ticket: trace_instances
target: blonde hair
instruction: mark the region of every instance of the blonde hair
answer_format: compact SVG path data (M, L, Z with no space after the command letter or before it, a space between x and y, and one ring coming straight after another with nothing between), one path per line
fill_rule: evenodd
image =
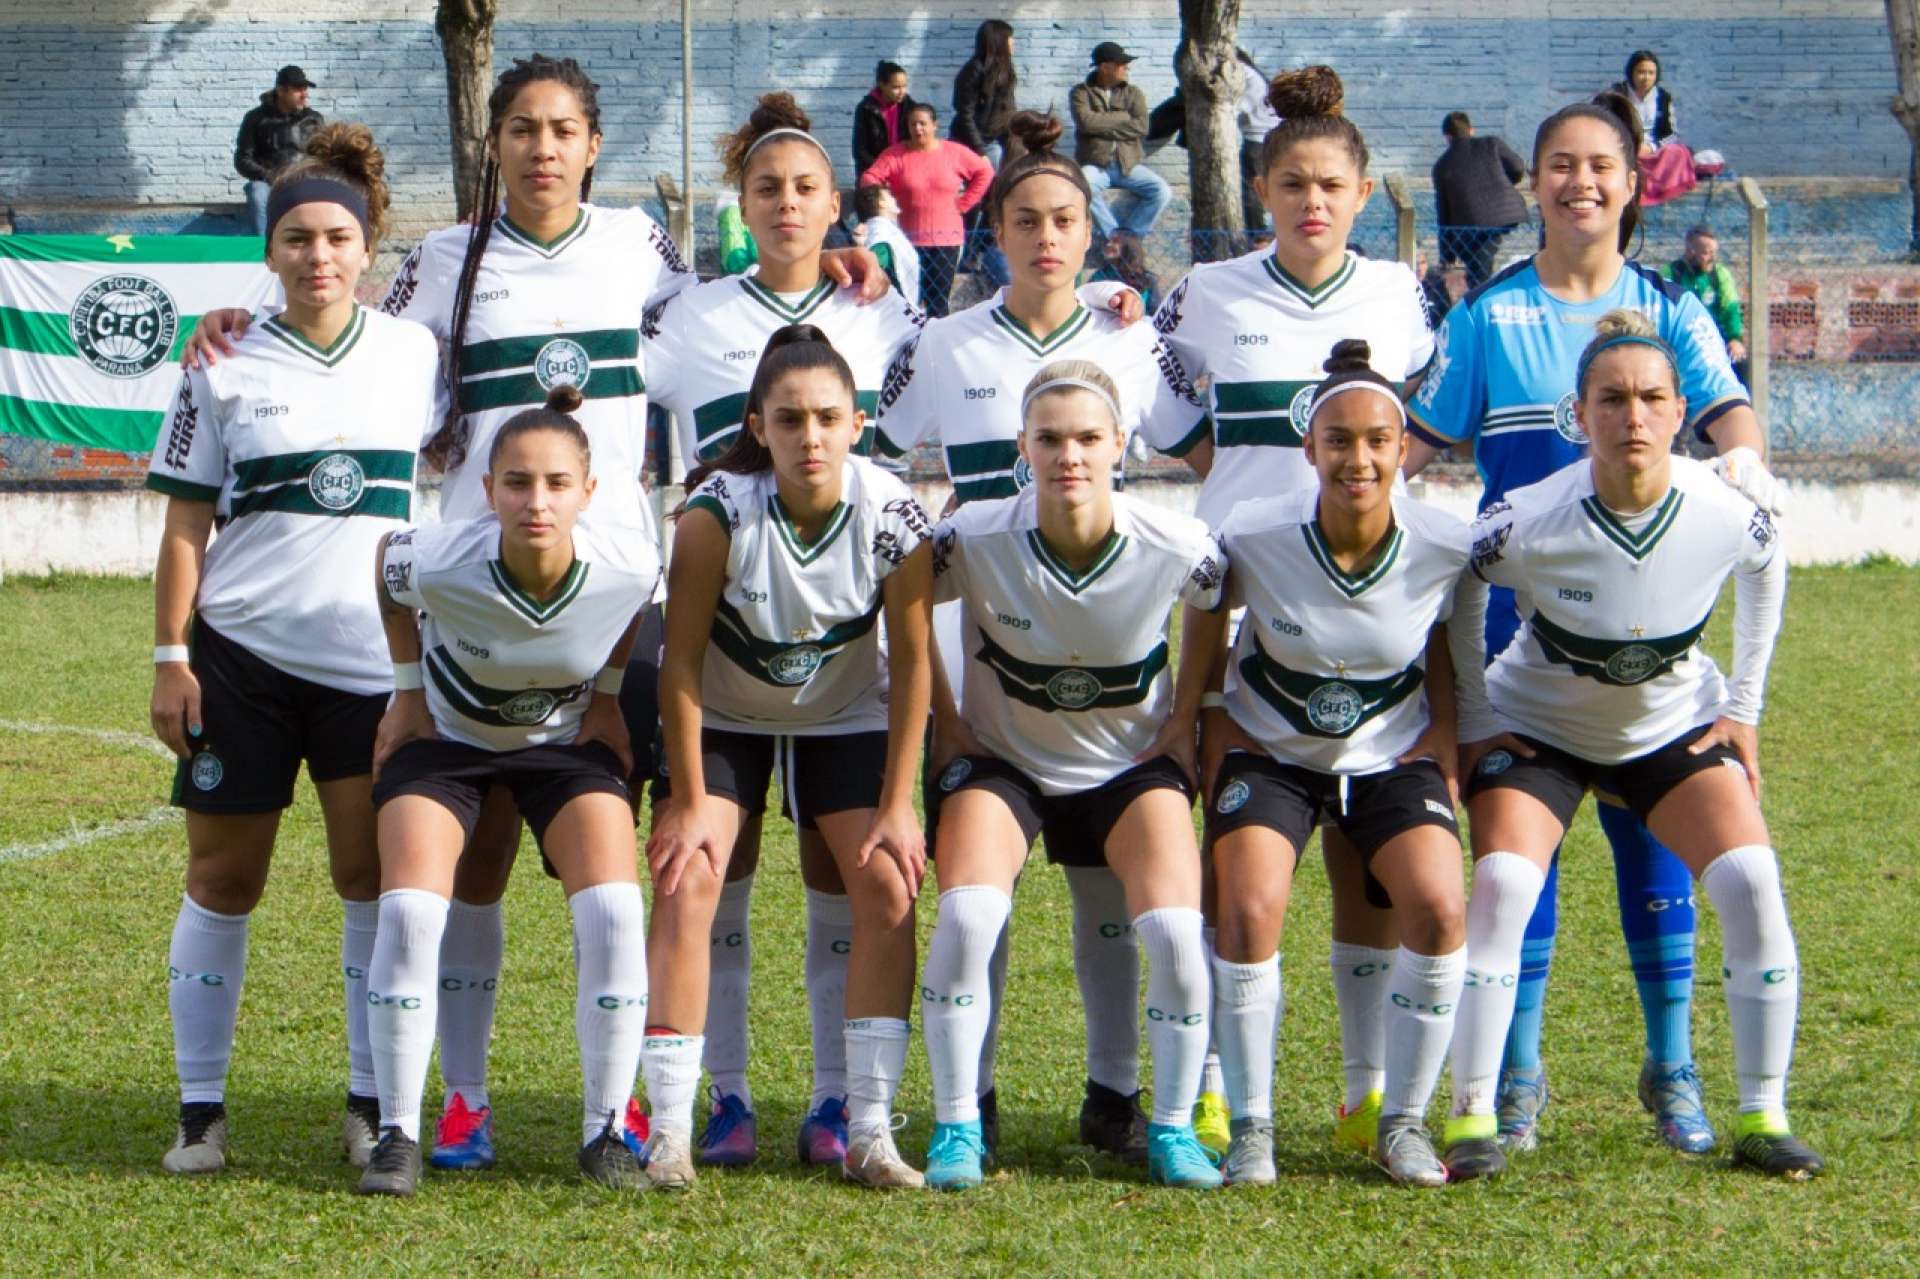
M1042 398L1058 396L1077 391L1094 395L1108 410L1117 433L1121 431L1118 389L1110 376L1099 364L1083 359L1065 359L1044 365L1032 378L1022 393L1021 412L1023 428L1031 406Z
M1595 326L1595 335L1584 350L1578 362L1576 376L1576 392L1584 398L1591 366L1595 359L1605 351L1624 345L1650 346L1666 360L1672 376L1673 388L1677 393L1681 388L1681 379L1676 356L1650 319L1640 311L1624 308L1617 308L1603 315Z

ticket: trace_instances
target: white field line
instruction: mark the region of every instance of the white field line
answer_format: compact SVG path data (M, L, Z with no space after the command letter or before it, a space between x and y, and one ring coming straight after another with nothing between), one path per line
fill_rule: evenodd
M67 834L50 840L0 847L0 864L28 861L55 855L100 841L134 833L179 820L177 811L169 807L158 807L139 817L124 819L89 828L75 827ZM171 760L173 753L154 738L124 731L0 719L0 732L40 735L82 736L116 746L145 750Z

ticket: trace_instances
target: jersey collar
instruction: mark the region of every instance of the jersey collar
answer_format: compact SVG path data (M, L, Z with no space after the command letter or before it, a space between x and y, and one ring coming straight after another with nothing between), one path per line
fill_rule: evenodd
M1054 353L1084 330L1091 323L1092 313L1083 305L1076 303L1074 311L1063 323L1044 336L1037 336L1012 314L1004 304L995 307L990 314L996 325L1037 356L1045 357Z
M1636 533L1625 524L1593 494L1581 499L1582 510L1603 535L1636 561L1644 561L1676 521L1683 497L1677 486L1671 486L1649 522Z
M530 249L548 259L554 258L584 235L589 220L587 207L581 206L575 220L567 229L551 240L542 240L514 224L503 212L497 219L495 224L500 233L508 239Z
M818 559L850 521L851 507L844 501L837 504L820 535L810 544L803 542L796 527L776 493L768 497L769 516L781 542L799 565L804 567Z
M356 304L349 322L331 344L323 349L276 316L268 318L263 324L266 332L302 355L328 368L332 368L341 362L357 343L364 331L366 323L364 309Z
M1350 574L1340 568L1327 544L1316 515L1301 524L1302 530L1310 555L1336 588L1350 599L1357 597L1385 577L1397 559L1404 541L1404 532L1397 519L1385 545L1370 568L1358 575Z
M536 600L515 584L500 560L487 560L489 570L497 589L508 604L537 625L543 625L556 617L580 594L589 565L577 556L553 597L545 603Z
M787 323L791 324L803 321L822 305L834 289L831 279L823 274L819 282L796 303L789 304L778 294L762 285L755 277L742 276L739 282L749 297L774 313Z
M1121 531L1116 517L1115 526L1087 568L1077 572L1069 566L1048 546L1037 527L1027 530L1027 541L1044 570L1075 596L1079 595L1117 562L1129 540Z
M1270 253L1261 257L1262 264L1271 280L1286 294L1310 309L1316 309L1325 303L1353 277L1357 269L1355 256L1349 250L1340 266L1333 275L1316 287L1309 287L1290 274L1279 264L1276 256Z

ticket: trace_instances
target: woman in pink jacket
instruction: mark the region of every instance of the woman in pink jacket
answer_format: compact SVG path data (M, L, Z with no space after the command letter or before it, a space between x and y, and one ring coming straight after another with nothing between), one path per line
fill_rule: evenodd
M908 114L906 139L885 149L860 178L860 185L886 185L900 206L899 224L919 252L922 264L920 305L929 317L945 316L949 310L949 294L965 233L963 215L983 199L995 173L990 162L967 146L938 136L935 108L925 103L915 103Z

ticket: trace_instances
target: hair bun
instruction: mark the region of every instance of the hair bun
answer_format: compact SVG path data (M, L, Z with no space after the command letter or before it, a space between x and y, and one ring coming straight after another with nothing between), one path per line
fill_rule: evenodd
M1344 104L1344 86L1338 74L1329 66L1317 64L1277 74L1270 82L1267 97L1268 105L1283 120L1322 116L1341 116Z
M558 383L550 390L545 399L546 408L562 414L573 414L583 405L584 397L579 387L571 383Z
M833 345L828 335L820 327L810 324L790 324L777 329L763 344L761 354L762 359L777 349L800 343L818 343L829 347Z
M1371 369L1371 345L1364 339L1350 338L1338 341L1334 344L1328 357L1323 363L1323 370L1330 375L1366 371Z
M368 128L360 123L340 122L326 125L314 132L305 145L305 154L369 186L384 179L385 160Z
M1658 338L1658 332L1651 320L1641 312L1628 308L1618 308L1603 315L1595 324L1595 340L1603 340L1626 336L1641 338Z
M811 119L790 92L780 91L761 95L749 118L749 127L755 136L762 136L777 129L788 128L811 132Z
M1029 153L1051 152L1063 134L1063 123L1050 112L1042 113L1029 110L1023 110L1014 114L1009 123L1008 128L1011 135L1019 139Z

